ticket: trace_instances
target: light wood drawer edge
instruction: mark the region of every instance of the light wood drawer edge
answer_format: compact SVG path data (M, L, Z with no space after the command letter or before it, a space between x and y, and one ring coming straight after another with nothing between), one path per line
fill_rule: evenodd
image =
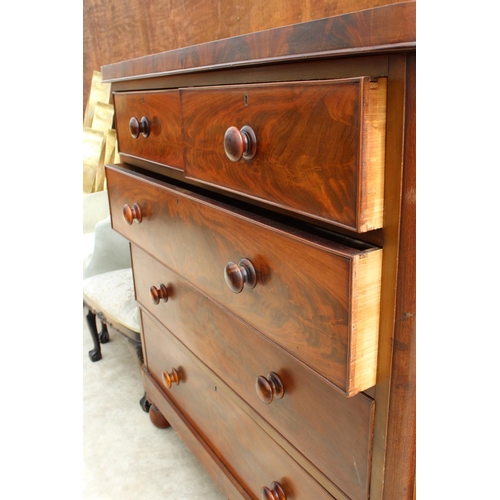
M347 387L349 390L346 396L352 396L376 384L380 311L382 262L383 250L379 249L359 256L353 260L352 273L352 288L359 293L352 293L352 311L351 348L348 354L350 358L347 365L349 371Z
M383 227L384 195L385 153L387 90L387 78L380 78L376 81L369 81L367 95L364 100L364 105L362 139L362 163L365 169L365 175L360 175L359 186L360 195L359 220L359 233Z

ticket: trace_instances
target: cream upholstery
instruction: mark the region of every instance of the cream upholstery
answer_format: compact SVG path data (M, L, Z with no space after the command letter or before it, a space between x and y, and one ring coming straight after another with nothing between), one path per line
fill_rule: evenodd
M132 272L131 268L110 271L95 275L83 280L83 296L86 303L94 309L102 313L112 326L118 325L122 325L131 330L136 332L140 332L139 312L137 304L135 299Z

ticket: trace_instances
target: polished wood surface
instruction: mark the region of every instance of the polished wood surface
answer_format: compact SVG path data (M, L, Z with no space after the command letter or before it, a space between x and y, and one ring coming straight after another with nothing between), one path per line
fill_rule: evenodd
M259 32L170 51L108 65L102 67L103 80L111 82L141 75L156 75L184 71L216 69L237 63L241 66L247 64L256 64L256 61L269 63L277 60L314 58L330 56L350 55L354 50L358 53L367 53L386 50L407 50L415 47L415 2L410 1L346 14Z
M224 149L227 157L234 162L240 161L241 159L250 160L255 156L257 149L257 139L255 133L251 127L245 124L241 129L231 125L226 131L224 135ZM244 99L245 105L248 105L248 96L244 95Z
M279 483L275 481L271 484L271 489L265 486L261 489L261 493L260 500L287 500L287 497L282 487Z
M213 87L189 89L181 89L186 177L260 199L286 209L306 214L362 232L382 227L386 81L384 77L375 82L366 77L341 80L274 84ZM248 126L257 137L252 140L237 140ZM249 155L244 152L247 143L255 147Z
M155 182L137 176L116 165L106 169L113 228L140 247L151 252L164 264L184 276L197 287L251 324L329 380L349 397L375 384L378 331L380 279L382 250L363 245L361 249L299 232L245 212L214 204L207 199L188 194L165 183ZM257 274L257 284L237 295L228 289L223 274L227 262L249 259ZM122 207L137 201L143 212L142 224L129 226L121 217Z
M151 405L149 409L149 413L150 419L154 426L160 429L164 429L170 427L170 423L166 420L164 416L160 411L155 405Z
M142 157L159 164L179 169L183 169L182 148L182 134L179 93L176 91L154 92L115 94L113 95L116 117L116 127L120 153L125 156ZM143 134L139 124L143 118L148 122L147 135ZM138 123L136 128L134 120Z
M149 326L140 334L154 343L145 356L144 386L149 398L181 434L229 498L254 498L282 496L295 497L288 484L274 474L259 479L248 494L248 482L239 475L239 464L253 464L253 457L241 451L234 463L208 437L197 421L200 409L194 407L194 395L181 402L187 372L162 352L164 335L226 400L215 419L225 421L227 415L244 414L252 430L242 421L223 440L228 448L263 432L262 449L275 446L314 482L335 499L412 500L415 489L415 248L414 225L415 185L415 7L414 1L330 19L222 40L134 59L102 68L112 82L115 95L149 90L197 93L280 86L356 78L374 84L386 83L384 152L378 146L365 153L363 149L370 142L369 125L380 123L364 98L359 139L363 169L372 157L383 157L381 183L366 175L357 178L358 202L364 189L383 191L377 211L383 213L380 229L364 231L361 225L350 226L261 197L259 183L230 187L213 169L213 181L184 176L184 171L151 161L149 147L138 156L123 154L121 160L135 166L108 167L112 219L115 228L133 242L135 286L144 315L154 313L157 335ZM197 169L205 162L249 171L263 150L262 134L253 123L227 119L208 158L199 151L192 161ZM317 135L303 133L299 140L285 130L292 117L275 126L288 163L300 157ZM151 287L161 290L161 284L168 290L168 302L153 303ZM147 142L147 129L132 121L132 133ZM240 98L243 108L251 108L255 100L245 91ZM297 179L282 174L280 191ZM139 225L131 215L134 206L139 207L142 219ZM193 153L184 140L183 160ZM365 214L372 210L369 203L356 209ZM299 497L316 498L308 487ZM323 190L337 179L323 178ZM346 147L338 138L329 147ZM221 105L211 107L214 115L221 113ZM306 117L312 112L305 106L299 108ZM152 362L156 378L146 371ZM173 385L175 371L180 385ZM235 116L232 105L226 114ZM273 106L262 106L262 114ZM340 351L333 345L344 342ZM131 140L129 116L126 123Z
M406 113L404 143L404 169L402 179L401 229L399 242L398 277L398 296L396 305L394 339L394 352L392 361L390 415L388 422L388 437L385 488L385 499L400 498L415 498L416 411L416 288L406 284L416 282L416 103L416 58L413 53L408 59L406 67Z
M340 0L333 3L329 0L316 0L312 3L301 0L289 0L285 3L280 0L226 0L222 2L201 2L197 0L184 0L180 3L167 0L159 0L147 3L137 0L83 0L83 111L88 98L92 73L102 66L132 58L146 56L164 51L267 29L341 14L396 2L392 0Z
M157 381L161 382L161 374L165 366L176 366L180 377L180 385L168 390L168 396L183 412L197 431L238 479L251 498L258 499L262 487L278 479L289 498L313 498L319 500L328 500L333 498L280 447L246 414L228 400L222 389L214 385L212 381L204 372L200 370L187 349L182 349L176 342L172 341L171 335L147 314L143 312L142 319L149 362L149 371Z
M274 372L270 372L266 377L262 376L263 375L258 376L255 382L255 388L257 395L262 402L266 404L270 404L276 399L282 399L285 394L285 388L281 379L278 374Z
M138 223L142 222L142 214L140 206L136 203L134 203L131 208L130 204L125 204L122 209L122 213L123 217L127 224L132 225L134 222Z
M173 385L179 385L180 381L180 377L178 371L174 368L173 367L169 373L166 369L162 373L162 381L164 385L167 389L171 389Z
M347 399L318 377L308 368L275 344L196 290L184 279L158 262L133 244L132 256L138 302L160 321L188 348L273 426L334 483L353 498L366 498L368 492L375 405L372 399L363 394ZM270 371L275 373L283 387L282 397L273 400L271 404L264 404L255 390L255 381L262 376L267 376ZM155 276L167 283L172 291L172 299L158 308L151 304L148 295L149 276Z
M150 296L154 304L157 305L161 302L159 301L167 302L168 298L169 292L167 288L164 284L160 284L158 288L154 285L150 287Z

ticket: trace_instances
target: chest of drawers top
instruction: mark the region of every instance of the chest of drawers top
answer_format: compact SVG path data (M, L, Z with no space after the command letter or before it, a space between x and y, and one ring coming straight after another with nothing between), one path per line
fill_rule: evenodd
M178 49L102 66L102 77L104 81L115 83L130 83L119 88L130 88L137 87L135 81L142 78L152 79L165 76L248 66L262 65L365 54L410 50L416 47L416 4L413 0L360 11L338 16L282 27ZM148 88L158 88L154 82L150 80Z
M212 42L109 65L102 68L103 81L112 83L116 116L116 127L122 161L211 190L256 203L278 211L361 233L381 228L383 224L386 109L388 63L387 54L415 47L415 2L404 2L387 6Z

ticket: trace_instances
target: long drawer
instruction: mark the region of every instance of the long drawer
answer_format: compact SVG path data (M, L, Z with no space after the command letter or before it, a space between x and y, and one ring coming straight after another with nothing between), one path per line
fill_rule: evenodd
M163 387L167 395L180 409L196 430L252 498L259 499L263 488L273 489L273 482L279 483L288 499L305 500L331 500L332 496L317 482L273 440L242 410L230 401L198 365L190 353L185 349L180 348L167 331L147 314L143 312L142 319L148 370L151 374Z
M119 167L107 167L112 227L129 240L150 253L161 262L184 277L198 288L233 312L333 383L343 393L350 396L375 385L380 299L381 258L383 250L365 245L352 247L293 229L229 206L221 204Z
M344 79L181 89L184 144L185 172L187 177L273 204L291 211L304 214L362 232L381 227L383 218L383 191L385 148L386 97L386 78L381 78L373 82L368 76Z
M250 405L332 481L352 498L366 498L368 490L375 402L363 394L347 399L285 351L193 288L188 282L133 245L132 255L137 301L158 319L186 346ZM158 297L158 291L165 288L165 297Z
M116 127L120 154L151 161L160 165L174 168L179 170L183 170L181 112L179 94L177 90L160 91L115 93L113 97L116 113Z

